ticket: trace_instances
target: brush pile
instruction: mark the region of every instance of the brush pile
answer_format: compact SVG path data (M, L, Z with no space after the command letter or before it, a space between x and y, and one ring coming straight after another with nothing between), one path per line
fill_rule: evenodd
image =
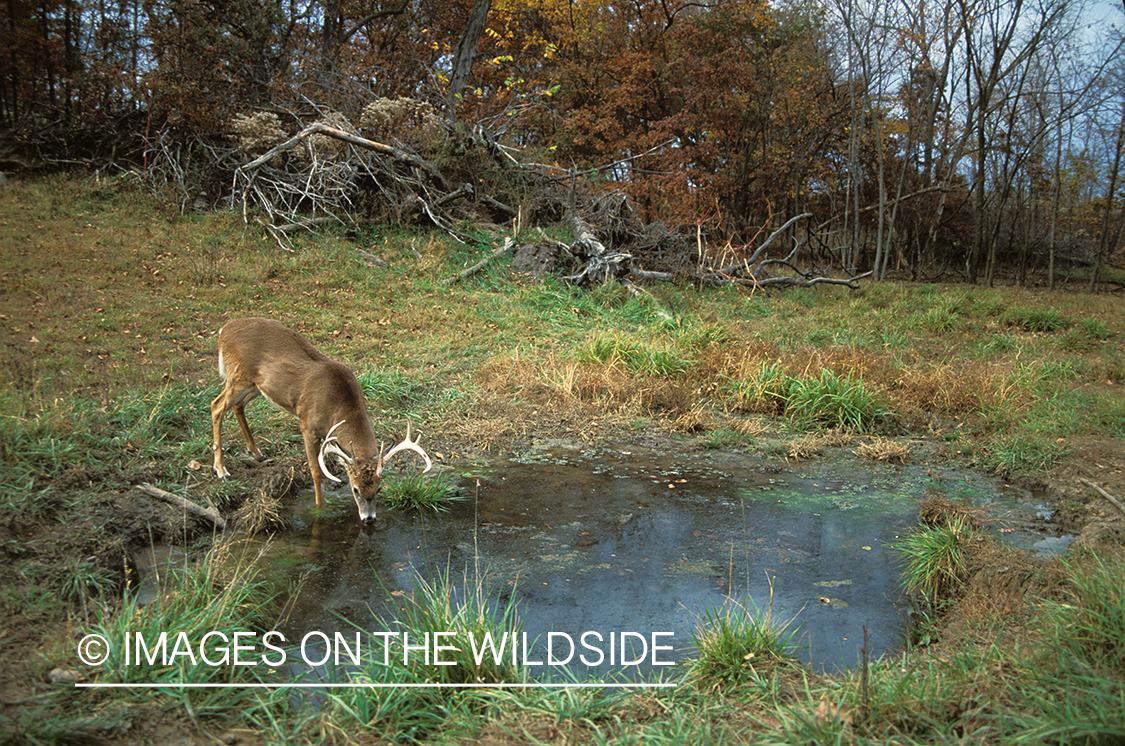
M575 238L569 245L546 238L515 247L514 265L524 272L561 274L571 284L591 287L606 282L668 281L678 277L705 284L762 287L836 283L855 288L858 277L835 277L819 266L808 267L807 245L817 237L807 213L789 219L757 246L734 246L729 242L716 251L709 236L641 218L624 192L596 187L584 173L547 164L522 162L523 152L499 142L481 127L451 126L426 102L402 98L377 100L364 107L355 124L339 112L318 111L312 123L287 126L275 112L252 112L236 116L231 123L231 154L215 155L215 164L238 162L230 171L230 201L248 223L256 222L286 249L297 232L333 227L358 235L366 225L432 225L467 245L495 246L499 234L534 227L564 226ZM191 195L184 168L169 168L183 157L164 149L158 161L187 202ZM776 247L791 240L791 249L782 256Z

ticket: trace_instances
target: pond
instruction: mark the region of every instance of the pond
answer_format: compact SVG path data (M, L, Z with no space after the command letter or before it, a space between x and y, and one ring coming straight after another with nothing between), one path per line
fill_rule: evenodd
M933 477L923 467L881 465L849 455L791 464L777 458L715 451L674 454L639 445L592 449L556 444L458 476L465 497L444 514L426 516L382 508L374 526L361 526L346 493L330 494L331 515L310 518L311 496L304 495L293 505L292 530L268 544L280 587L288 588L287 612L277 627L291 641L311 631L347 630L349 622L375 631L384 630L420 577L432 583L440 574L484 585L501 602L513 594L532 648L522 663L542 662L549 633L559 645L552 652L556 661L566 654L567 641L590 656L570 661L573 677L621 672L621 665L610 665L610 640L629 643L633 663L646 656L637 646L663 646L631 669L635 675L654 675L651 664L680 660L692 652L692 631L706 613L734 600L749 612L770 613L779 624L792 620L798 657L819 671L853 667L861 658L866 624L871 658L902 648L909 610L898 584L902 567L894 544L917 525L920 502L935 495L967 499L997 519L992 525L1006 539L1033 549L1038 541L1050 551L1066 544L1041 525L1045 507L1029 493L973 474ZM580 644L587 632L601 653L601 659ZM532 675L558 673L543 666Z

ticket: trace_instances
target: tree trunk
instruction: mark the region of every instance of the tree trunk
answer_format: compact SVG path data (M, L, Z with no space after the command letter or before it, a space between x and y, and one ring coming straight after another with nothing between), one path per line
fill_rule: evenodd
M470 76L472 64L481 37L485 28L491 0L476 0L465 30L455 50L449 90L447 96L447 118L451 124L457 122L457 109L461 94Z
M1110 217L1114 209L1122 152L1125 147L1125 100L1122 104L1121 119L1115 139L1115 149L1102 219L1101 232L1093 270L1088 291L1095 292L1104 257L1113 249L1116 241L1110 241Z

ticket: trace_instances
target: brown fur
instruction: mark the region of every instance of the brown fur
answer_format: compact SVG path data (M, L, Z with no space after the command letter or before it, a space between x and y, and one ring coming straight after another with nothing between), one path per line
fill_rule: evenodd
M229 476L222 459L222 421L227 411L233 409L249 451L260 460L264 458L253 437L245 417L245 404L262 394L275 405L298 418L305 445L317 505L323 504L321 482L324 475L318 462L321 447L330 429L339 422L344 421L332 434L342 449L353 457L346 469L354 497L364 519L364 502L372 506L381 485L380 457L362 390L353 372L346 366L327 357L302 336L274 320L246 318L229 321L220 331L218 349L221 372L226 380L224 390L212 403L214 471L221 479Z

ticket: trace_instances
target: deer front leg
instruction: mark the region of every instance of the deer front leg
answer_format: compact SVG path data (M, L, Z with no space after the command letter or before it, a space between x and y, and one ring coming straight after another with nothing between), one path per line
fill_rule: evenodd
M319 452L320 448L315 435L308 431L302 431L308 463L313 482L315 499L315 504L320 507L323 503L321 484L323 474L319 465Z
M228 479L230 475L223 462L222 447L222 421L227 410L226 403L226 390L212 402L211 409L213 425L213 442L212 446L213 456L213 470L220 479Z

